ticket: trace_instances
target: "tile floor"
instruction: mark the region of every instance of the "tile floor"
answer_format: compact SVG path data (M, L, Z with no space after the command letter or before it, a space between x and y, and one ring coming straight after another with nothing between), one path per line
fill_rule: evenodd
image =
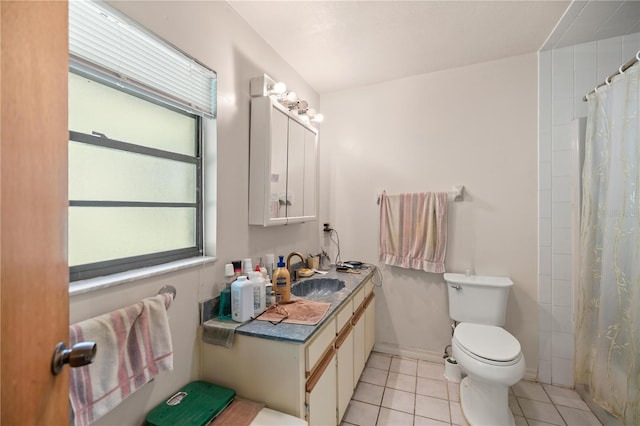
M435 363L372 352L367 363L342 422L341 426L358 425L364 426L385 425L401 426L410 425L456 425L467 426L459 402L459 383L446 381L444 377L444 363ZM602 425L574 390L523 380L510 389L509 404L515 418L516 425L542 426L547 425L589 426Z

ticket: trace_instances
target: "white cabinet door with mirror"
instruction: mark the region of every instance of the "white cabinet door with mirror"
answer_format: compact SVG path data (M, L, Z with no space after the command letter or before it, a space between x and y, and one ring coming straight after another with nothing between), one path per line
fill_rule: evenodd
M317 215L317 130L288 112L288 110L269 97L252 98L251 109L250 161L249 223L253 225L272 226L315 220Z

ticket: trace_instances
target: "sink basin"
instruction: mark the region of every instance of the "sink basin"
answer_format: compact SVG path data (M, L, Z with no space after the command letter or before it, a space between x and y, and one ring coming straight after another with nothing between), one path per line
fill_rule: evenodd
M291 293L296 296L306 298L304 297L316 298L329 296L339 291L345 287L345 282L341 280L333 278L315 278L302 281L292 286Z

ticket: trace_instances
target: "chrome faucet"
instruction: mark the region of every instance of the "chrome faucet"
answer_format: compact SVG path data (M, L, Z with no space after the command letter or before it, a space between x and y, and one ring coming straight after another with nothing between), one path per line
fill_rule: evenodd
M295 256L298 256L303 263L305 262L303 255L299 252L291 252L287 257L286 262L286 266L291 276L291 281L293 282L297 281L298 277L297 276L297 270L292 272L291 269L291 258Z

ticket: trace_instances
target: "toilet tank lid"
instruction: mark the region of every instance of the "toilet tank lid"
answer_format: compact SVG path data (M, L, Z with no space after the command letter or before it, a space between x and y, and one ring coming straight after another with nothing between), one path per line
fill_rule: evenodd
M445 281L449 283L456 284L475 285L482 286L505 287L511 287L514 283L509 277L493 276L471 275L456 273L445 273L444 276Z
M505 362L515 359L521 352L521 347L519 342L515 337L505 330L500 327L479 324L467 323L461 323L454 329L454 338L468 351L482 358L494 361Z

